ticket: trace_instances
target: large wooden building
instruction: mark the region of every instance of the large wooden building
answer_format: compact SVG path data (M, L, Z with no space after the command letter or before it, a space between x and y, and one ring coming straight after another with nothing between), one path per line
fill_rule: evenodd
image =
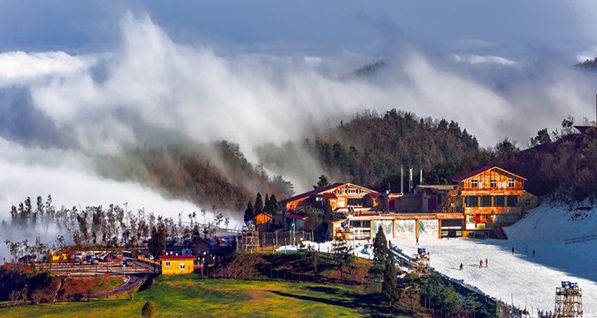
M332 223L332 235L341 235L353 239L372 239L380 227L384 229L385 234L393 238L408 237L417 239L422 236L443 237L472 236L504 236L501 226L512 224L521 218L524 211L536 205L538 199L524 190L525 178L496 166L489 166L474 171L456 179L454 185L419 185L410 193L404 194L383 193L350 183L338 183L300 194L280 202L285 215L298 216L304 206L322 207L327 203L335 213L336 218Z
M388 209L400 195L394 194L383 194L374 190L350 183L336 183L331 185L312 190L289 198L281 201L280 202L284 211L295 211L306 205L315 206L326 204L328 203L333 211L343 213L357 213L381 209L382 197L388 202Z
M524 190L525 178L496 166L482 168L478 170L457 178L459 193L457 205L464 212L465 220L464 236L474 231L482 231L511 224L519 220L525 210L537 204L537 198Z

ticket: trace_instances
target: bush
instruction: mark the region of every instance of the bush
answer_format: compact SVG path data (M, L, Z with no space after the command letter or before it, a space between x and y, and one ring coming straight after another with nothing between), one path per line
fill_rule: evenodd
M155 304L151 301L147 301L142 308L142 312L141 310L142 316L144 318L152 318L157 316L157 310Z

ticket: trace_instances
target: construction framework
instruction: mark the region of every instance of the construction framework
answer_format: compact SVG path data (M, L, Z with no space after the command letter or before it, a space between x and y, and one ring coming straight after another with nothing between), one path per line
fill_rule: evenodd
M582 289L578 287L578 284L574 282L562 281L561 287L556 287L555 300L555 318L574 318L583 317L582 300Z
M259 231L254 227L256 226L249 225L251 226L244 227L242 231L242 249L246 251L252 251L260 248L259 233Z

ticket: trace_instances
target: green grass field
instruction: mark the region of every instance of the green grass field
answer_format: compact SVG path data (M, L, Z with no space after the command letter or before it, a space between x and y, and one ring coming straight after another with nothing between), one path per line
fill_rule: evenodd
M359 287L305 283L229 280L202 280L194 275L159 277L151 288L137 294L134 299L101 300L89 302L46 304L0 309L0 317L140 317L141 309L144 303L149 300L154 302L158 310L158 317L309 317L358 317L363 316L386 317L396 317L396 313L386 312L386 307L377 305Z

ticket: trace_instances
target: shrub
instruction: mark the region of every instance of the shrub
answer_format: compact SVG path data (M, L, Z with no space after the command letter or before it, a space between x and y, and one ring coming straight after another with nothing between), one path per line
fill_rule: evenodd
M147 301L142 308L142 309L141 313L143 318L152 318L157 316L157 310L155 304L151 301Z

